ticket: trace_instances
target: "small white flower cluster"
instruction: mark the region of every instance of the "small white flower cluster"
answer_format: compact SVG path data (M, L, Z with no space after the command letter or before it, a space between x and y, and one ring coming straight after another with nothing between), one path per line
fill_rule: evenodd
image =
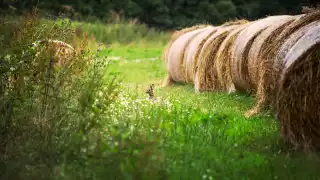
M129 119L127 118L134 119L150 119L150 111L155 108L160 108L166 110L167 112L171 112L171 109L173 105L168 99L163 99L158 97L155 99L149 99L146 94L146 96L142 97L137 97L137 95L132 94L132 92L124 90L121 90L121 91L116 101L110 105L110 113L109 113L111 117L110 118L115 120L116 121L120 120L122 118Z
M108 124L105 129L103 136L108 139L108 143L111 148L116 148L121 144L121 140L117 139L113 133L119 134L126 137L130 138L138 133L144 134L147 133L160 133L161 129L158 129L156 124L147 122L155 122L155 118L154 114L159 111L164 112L170 113L173 106L170 100L166 99L158 99L158 101L151 100L145 93L145 96L139 93L135 94L132 90L128 89L122 88L118 95L116 100L108 106L108 112L106 113L107 119L106 123ZM99 93L99 96L103 96L104 93ZM117 129L113 130L114 126ZM160 124L163 120L161 119Z
M211 171L212 170L208 169L206 171L207 174L202 175L202 179L206 179L211 180L214 178L210 175Z

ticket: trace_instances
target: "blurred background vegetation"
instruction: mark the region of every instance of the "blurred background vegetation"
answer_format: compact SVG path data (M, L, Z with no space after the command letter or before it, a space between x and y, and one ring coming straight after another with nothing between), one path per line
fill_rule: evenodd
M250 20L260 18L268 15L279 14L293 14L300 13L301 7L310 4L308 0L84 0L24 0L0 0L1 4L2 10L13 10L17 12L22 12L28 10L36 5L41 9L47 13L58 15L62 13L74 20L100 21L105 22L112 20L116 20L120 18L131 19L135 19L149 26L164 29L172 29L184 27L199 23L204 23L219 24L228 20L245 18Z

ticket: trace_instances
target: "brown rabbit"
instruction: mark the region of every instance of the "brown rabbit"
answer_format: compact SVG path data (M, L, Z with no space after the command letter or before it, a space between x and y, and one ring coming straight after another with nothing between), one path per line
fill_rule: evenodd
M152 100L155 96L154 95L154 86L156 85L152 84L148 87L150 88L145 92L149 95L150 100L151 98Z

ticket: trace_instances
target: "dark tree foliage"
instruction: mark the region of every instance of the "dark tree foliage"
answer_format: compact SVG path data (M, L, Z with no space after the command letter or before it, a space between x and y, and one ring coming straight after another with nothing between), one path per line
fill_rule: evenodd
M113 17L110 12L122 13L123 16L127 18L135 18L142 22L154 27L165 29L179 28L199 23L204 23L219 24L226 21L238 18L239 19L243 18L251 20L267 16L267 15L284 14L296 14L301 12L301 6L314 5L314 0L38 0L0 0L2 10L9 6L16 8L20 12L27 10L36 5L41 9L48 12L57 14L59 13L63 13L74 19L82 20L95 19L105 21Z

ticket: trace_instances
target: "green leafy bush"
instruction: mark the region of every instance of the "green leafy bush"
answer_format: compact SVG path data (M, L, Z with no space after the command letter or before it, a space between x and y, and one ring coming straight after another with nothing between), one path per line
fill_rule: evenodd
M127 115L115 113L124 108L118 96L121 91L120 83L112 72L108 71L108 63L105 58L98 57L96 52L90 52L87 47L89 39L85 34L75 34L71 21L54 21L40 20L36 12L27 14L22 18L8 21L4 18L0 27L0 46L1 50L0 55L1 64L0 69L0 179L103 179L107 177L119 179L127 178L142 179L162 173L161 161L151 160L161 156L156 151L156 138L150 139L152 133L147 134L139 129L151 125L140 125L139 121L132 122L136 110L127 111ZM54 66L54 52L45 44L40 47L42 51L38 53L40 49L35 49L32 43L44 39L55 39L67 42L73 46L76 51L75 56L65 59L64 66Z

